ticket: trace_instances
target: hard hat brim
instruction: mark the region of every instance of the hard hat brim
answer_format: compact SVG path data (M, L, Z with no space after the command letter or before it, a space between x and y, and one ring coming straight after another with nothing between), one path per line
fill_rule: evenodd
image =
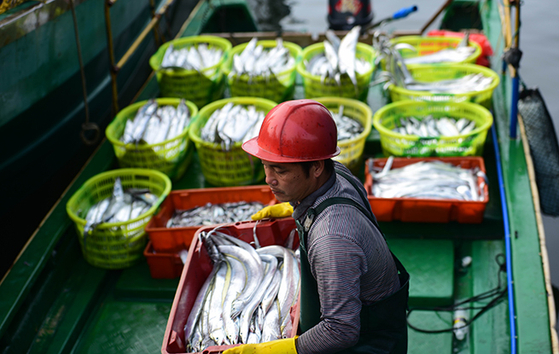
M279 163L289 163L302 162L317 161L332 158L340 154L340 148L336 145L336 151L331 154L323 156L310 158L292 157L279 155L265 150L261 148L258 144L258 136L249 140L242 144L242 149L249 154L254 156L262 160Z

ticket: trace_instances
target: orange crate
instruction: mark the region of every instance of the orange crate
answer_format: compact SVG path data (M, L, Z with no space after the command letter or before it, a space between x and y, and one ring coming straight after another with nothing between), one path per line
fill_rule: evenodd
M487 184L483 185L483 201L444 200L416 198L379 198L372 195L373 178L369 171L369 166L365 163L365 187L372 210L378 221L388 221L399 220L405 222L421 222L444 223L455 221L462 223L481 223L489 197ZM467 169L478 167L481 171L486 172L483 157L442 157L440 158L394 158L392 168L398 168L422 161L430 161L437 160ZM387 158L373 159L373 167L384 168ZM479 177L477 182L481 185L483 178Z
M196 231L204 225L197 226L170 228L166 227L168 220L172 218L175 210L186 210L199 206L203 206L208 203L215 204L244 201L249 202L260 202L266 205L271 205L277 203L274 195L266 184L256 186L226 187L182 190L172 191L161 205L159 213L151 219L146 227L146 231L152 243L153 247L156 251L171 251L183 248L188 248Z
M182 354L186 352L186 345L184 337L184 328L199 291L212 270L212 265L206 249L201 245L197 236L192 241L189 254L178 285L168 320L162 345L161 354L176 353ZM278 245L284 245L291 232L296 226L293 218L284 218L282 219L273 219L259 222L253 221L238 222L234 224L222 224L220 231L238 238L246 242L251 242L253 238L253 230L256 223L256 231L261 246ZM299 300L296 305L291 308L291 316L293 327L290 337L294 337L297 333L299 318ZM219 353L232 346L213 346L205 349L203 353ZM299 239L296 232L293 244L293 251L299 247ZM213 230L214 226L200 228L196 233Z
M181 251L173 252L158 252L154 250L151 241L149 241L143 253L146 258L152 278L161 279L171 279L180 277L184 264L179 253Z

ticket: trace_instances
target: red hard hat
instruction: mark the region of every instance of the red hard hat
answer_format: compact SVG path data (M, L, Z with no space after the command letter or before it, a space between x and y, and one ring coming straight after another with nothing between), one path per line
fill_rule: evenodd
M279 104L268 113L263 122L258 136L244 143L242 147L244 151L263 160L272 162L285 163L324 160L338 155L341 151L337 145L337 128L329 110L319 102L307 99L287 101Z

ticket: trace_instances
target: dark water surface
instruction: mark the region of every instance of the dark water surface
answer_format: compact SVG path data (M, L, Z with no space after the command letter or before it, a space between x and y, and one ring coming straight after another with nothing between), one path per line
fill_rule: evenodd
M520 77L528 87L538 87L546 101L547 107L554 121L555 133L559 133L559 31L555 25L559 16L559 8L556 0L539 0L537 1L523 1L521 7L520 48L523 52L519 72ZM305 31L311 33L323 32L328 28L327 15L327 0L270 1L260 0L249 0L257 17L262 20L261 26L263 30ZM389 31L396 29L401 30L416 30L422 28L427 22L446 1L440 0L424 0L415 2L398 0L388 1L377 1L371 0L372 6L375 16L374 21L387 17L402 8L417 5L418 11L401 20L396 21L388 25L385 29ZM542 215L544 225L551 272L552 283L557 287L559 283L559 218ZM426 31L438 28L440 21L435 21Z

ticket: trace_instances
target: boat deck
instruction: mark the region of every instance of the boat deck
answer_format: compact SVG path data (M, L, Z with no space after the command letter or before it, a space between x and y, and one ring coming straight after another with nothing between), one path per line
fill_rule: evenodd
M58 353L103 353L160 352L167 321L179 279L152 279L145 259L129 269L116 271L94 268L83 259L75 229L64 208L68 200L86 180L101 172L119 167L109 141L104 141L46 218L0 285L0 346L2 353L23 352ZM504 272L498 273L504 261L505 241L496 159L492 135L488 134L483 153L489 181L489 200L482 224L460 224L453 222L443 224L390 222L380 224L392 249L411 273L410 308L414 309L409 319L412 326L426 330L443 330L452 327L452 311L429 311L488 291L506 283ZM548 299L545 289L544 268L540 256L541 252L522 142L508 139L507 132L510 81L502 75L502 84L494 93L494 114L506 189L514 192L506 195L511 223L518 337L518 352L552 352ZM506 297L502 301L478 318L470 327L466 340L457 341L451 331L432 334L409 329L409 353L511 353L508 301ZM192 162L184 176L173 184L173 190L211 187L204 182L198 156L195 152ZM366 142L364 157L378 157L382 155L378 134L374 129ZM368 102L374 111L387 102L378 87L371 87ZM157 82L152 77L137 101L157 96ZM196 35L197 19L195 15L182 35ZM493 26L493 32L486 32L489 39L496 44L500 29ZM302 98L302 84L298 80L294 98ZM460 266L467 255L473 260L467 268ZM497 19L483 17L484 24ZM363 179L363 171L356 174ZM494 48L497 54L503 48ZM482 306L487 300L475 304Z

